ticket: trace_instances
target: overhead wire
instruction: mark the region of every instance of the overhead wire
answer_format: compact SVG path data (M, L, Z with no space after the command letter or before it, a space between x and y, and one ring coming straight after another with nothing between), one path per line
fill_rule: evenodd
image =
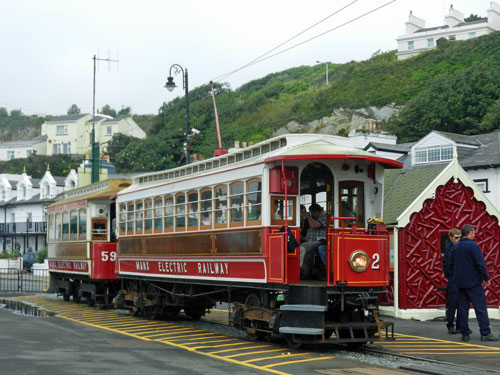
M347 21L342 24L335 27L306 40L280 51L268 56L266 56L270 51L263 55L265 57L258 58L253 60L242 67L230 72L211 80L219 82L223 79L227 78L231 75L243 69L274 57L309 42L322 36L326 34L336 30L362 18L379 10L383 8L396 1L397 0L390 0L382 5L362 14ZM340 11L353 4L352 2L345 7L338 11ZM272 49L272 51L280 47L279 46ZM313 24L309 29L315 26ZM281 44L281 46L289 41ZM289 40L295 39L294 37Z
M241 67L230 72L214 78L213 80L222 80L227 78L231 75L251 65L262 58L296 38L308 31L335 15L357 2L359 0L355 0L343 7L330 14L326 17L315 23L292 37L288 39L284 42L273 48L256 58L252 60L248 63L242 66Z

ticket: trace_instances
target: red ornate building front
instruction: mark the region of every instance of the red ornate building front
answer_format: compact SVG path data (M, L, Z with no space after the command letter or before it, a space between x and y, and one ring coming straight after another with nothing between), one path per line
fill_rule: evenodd
M444 247L448 231L454 227L459 229L465 224L472 224L476 231L475 240L479 245L484 255L487 269L492 280L491 286L486 290L487 301L488 307L498 307L500 303L500 253L499 249L500 235L500 228L497 218L487 213L485 204L477 200L472 189L466 186L459 180L455 183L452 177L444 186L440 186L436 189L434 199L427 199L419 212L412 214L409 223L399 231L398 257L399 267L399 309L416 309L445 307L445 292L439 292L437 288L446 284L442 268L442 254L440 250Z

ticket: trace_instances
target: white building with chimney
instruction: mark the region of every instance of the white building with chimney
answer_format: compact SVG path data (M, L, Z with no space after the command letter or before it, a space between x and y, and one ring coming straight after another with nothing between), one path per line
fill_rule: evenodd
M449 40L466 40L488 34L495 31L500 30L500 5L492 1L487 12L487 17L472 21L465 21L464 14L450 6L448 14L444 19L444 25L432 27L426 27L425 20L416 16L410 11L409 17L406 23L406 33L396 38L398 48L397 54L399 61L416 55L423 51L429 50L435 48L437 40L441 38L445 38Z

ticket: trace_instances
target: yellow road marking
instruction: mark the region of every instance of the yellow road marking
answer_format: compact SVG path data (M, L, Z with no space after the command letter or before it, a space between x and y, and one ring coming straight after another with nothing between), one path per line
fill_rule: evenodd
M248 343L242 342L237 342L235 343L229 344L225 344L210 346L204 346L194 347L192 348L198 350L201 349L218 348L218 347L233 346L245 345Z
M245 356L250 355L267 353L274 352L283 351L283 349L271 349L273 350L268 350L249 352L236 354L234 355L226 356L226 358L232 358L241 356Z
M269 345L264 345L260 346L252 346L241 348L233 348L216 351L211 352L212 354L216 354L228 352L245 350L252 349L260 348L269 347ZM244 355L246 354L238 354L234 356L237 356ZM231 355L229 356L225 356L228 358L234 357Z
M307 359L294 361L284 362L263 366L262 367L266 369L269 369L273 367L287 365L292 364L309 362L322 360L331 359L335 358L335 356L331 356L329 357L323 357Z
M194 335L190 334L189 336L187 335L179 336L169 337L169 340L176 340L176 339L184 341L191 341L198 340L199 338L199 336L203 336L222 337L227 337L224 335L217 335L216 333L210 332L211 333L197 334ZM189 339L185 337L191 337Z
M268 359L286 358L298 356L310 355L312 353L282 353L281 355L277 356L264 357L247 360L243 361L243 362L247 363L251 363L261 361L270 360Z

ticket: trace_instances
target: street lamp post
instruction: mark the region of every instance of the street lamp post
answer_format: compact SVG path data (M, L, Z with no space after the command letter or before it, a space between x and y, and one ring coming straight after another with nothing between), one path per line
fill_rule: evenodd
M328 85L328 62L323 63L325 64L326 68L326 85ZM317 61L315 62L317 63L321 63L323 62Z
M189 110L188 87L188 73L187 69L183 69L179 64L173 64L169 70L169 76L165 85L165 86L170 92L177 87L173 80L172 73L172 68L175 68L175 74L179 73L179 69L182 74L183 80L183 87L185 91L185 112L186 127L185 131L186 133L185 154L186 160L186 164L190 164L188 144L189 146Z

